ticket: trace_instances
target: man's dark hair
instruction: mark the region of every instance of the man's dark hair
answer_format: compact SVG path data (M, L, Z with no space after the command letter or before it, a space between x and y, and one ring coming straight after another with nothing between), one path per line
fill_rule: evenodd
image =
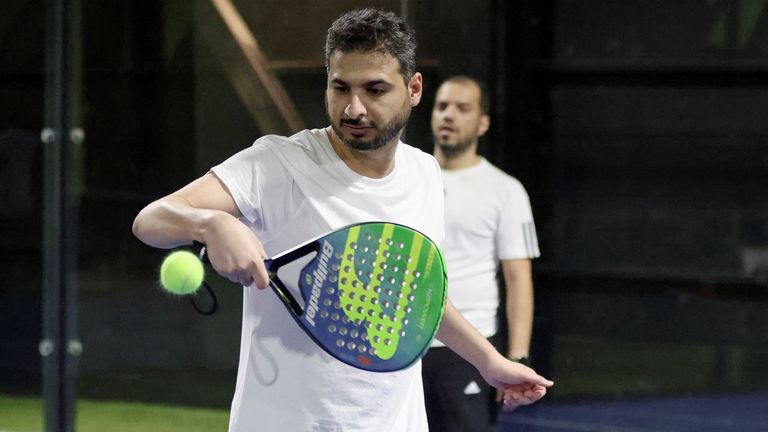
M374 51L391 55L398 60L402 76L407 84L414 75L416 66L416 42L415 31L401 18L391 12L370 8L349 11L334 21L327 32L325 51L325 60L327 69L331 55L336 49L344 53L357 51L362 52L370 52Z
M480 104L481 114L486 115L490 115L490 98L487 86L484 82L472 77L464 75L456 75L450 77L446 79L443 83L450 82L454 82L464 84L469 83L473 83L479 87L480 91Z

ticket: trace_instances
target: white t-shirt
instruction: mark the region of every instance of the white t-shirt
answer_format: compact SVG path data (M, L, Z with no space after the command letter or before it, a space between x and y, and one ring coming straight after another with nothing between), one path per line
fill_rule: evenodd
M448 296L461 314L487 338L497 333L496 315L499 304L499 294L496 276L500 260L534 258L540 254L528 195L520 182L482 158L480 163L469 168L458 170L443 170L446 212L446 237L443 248L448 276ZM432 346L443 346L438 341Z
M268 254L272 256L334 229L353 223L374 220L400 223L421 231L439 244L444 236L444 207L439 166L432 156L401 142L397 147L394 171L382 179L367 178L352 171L333 151L324 128L303 131L291 137L265 136L212 170L230 190L243 216L243 220L260 238ZM329 356L300 329L273 292L244 286L243 320L238 375L231 411L229 431L233 432L272 431L424 431L428 429L424 406L420 362L405 370L391 373L366 372L347 365ZM290 276L281 274L282 280L291 280ZM296 294L296 287L289 285Z

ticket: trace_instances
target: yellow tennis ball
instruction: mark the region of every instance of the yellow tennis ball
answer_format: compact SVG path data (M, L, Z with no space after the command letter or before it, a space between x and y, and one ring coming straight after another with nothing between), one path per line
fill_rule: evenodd
M197 291L203 283L204 275L204 268L202 263L196 255L188 251L176 251L169 254L164 260L161 266L160 273L160 281L163 288L169 292L178 295L184 295L191 294Z

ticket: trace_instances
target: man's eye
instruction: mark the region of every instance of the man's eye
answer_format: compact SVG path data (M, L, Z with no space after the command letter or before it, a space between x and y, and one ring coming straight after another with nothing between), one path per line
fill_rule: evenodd
M376 88L369 88L368 91L370 94L378 96L384 94L385 92L385 90L384 89Z
M339 92L345 92L349 89L347 87L341 86L335 86L333 87L334 91Z

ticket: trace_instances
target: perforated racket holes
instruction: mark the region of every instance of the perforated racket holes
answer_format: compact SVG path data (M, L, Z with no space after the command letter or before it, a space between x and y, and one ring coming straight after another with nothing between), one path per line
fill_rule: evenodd
M346 347L349 351L356 351L360 353L364 353L370 351L371 354L375 354L375 351L366 344L369 339L368 335L364 332L362 332L355 328L340 327L334 324L330 324L327 328L328 332L332 334L336 333L340 336L335 341L336 346L340 348Z
M398 339L406 336L405 328L409 322L407 317L412 311L412 307L408 305L416 300L414 293L418 286L418 278L422 275L413 269L414 261L418 261L418 256L414 257L406 252L411 246L388 235L379 237L375 234L363 231L357 239L347 244L346 252L334 254L341 261L338 265L342 270L338 278L338 288L335 294L328 290L328 294L338 300L334 305L339 312L342 320L351 318L351 327L355 332L349 331L343 335L336 329L337 335L344 336L336 339L336 344L349 350L375 356L377 346L381 351L385 346L389 349L398 344Z

